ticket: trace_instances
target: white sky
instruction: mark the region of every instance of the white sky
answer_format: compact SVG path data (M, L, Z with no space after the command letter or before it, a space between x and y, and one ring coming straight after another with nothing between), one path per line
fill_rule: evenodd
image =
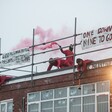
M81 32L89 31L94 29L94 30L104 26L112 25L112 13L111 15L112 7L112 0L0 0L0 37L2 42L1 45L1 51L4 53L9 52L18 44L19 44L22 39L27 38L31 38L32 40L32 30L38 26L39 26L46 30L50 28L53 29L54 33L58 33L63 27L63 26L67 26L69 30L70 28L72 33L74 33L74 27L75 17L77 17L77 33ZM103 55L106 57L105 53L102 52L101 55ZM104 57L99 56L99 57L104 58ZM108 56L111 57L111 56L112 55Z

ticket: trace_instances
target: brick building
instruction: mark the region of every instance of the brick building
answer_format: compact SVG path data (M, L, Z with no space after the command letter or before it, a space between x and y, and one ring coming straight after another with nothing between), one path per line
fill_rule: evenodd
M34 74L33 79L32 81L31 79L31 75L22 76L14 78L10 80L5 84L3 84L0 88L0 112L112 112L112 63L112 59L105 59L107 60L102 60L95 62L94 62L90 65L88 65L88 71L84 73L83 74L80 79L78 78L79 74L75 68L75 73L72 72L74 72L73 68L67 68L58 70L54 70L46 72Z

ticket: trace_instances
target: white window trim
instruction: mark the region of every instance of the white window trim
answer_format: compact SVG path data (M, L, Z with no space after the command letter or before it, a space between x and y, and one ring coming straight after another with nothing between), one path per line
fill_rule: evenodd
M107 112L110 112L110 90L107 92L103 92L97 93L97 83L104 82L109 82L109 89L110 87L110 81L109 80L103 81L93 83L85 84L81 85L81 95L74 96L70 96L69 92L70 94L70 87L73 87L75 86L65 87L62 88L68 88L67 89L67 97L59 98L54 98L54 90L56 89L50 89L53 90L53 99L43 100L41 100L41 92L42 92L44 91L39 91L40 93L40 101L37 101L38 104L39 102L39 112L41 112L41 102L53 101L53 112L54 112L54 102L57 100L61 100L66 99L67 101L67 105L66 109L67 107L67 112L69 112L69 109L70 105L69 104L70 98L76 98L80 97L81 99L81 112L83 112L83 98L87 96L91 96L94 95L95 97L95 103L91 103L94 104L95 104L95 112L97 112L97 96L100 95L104 95L102 94L108 95L108 109L109 111ZM84 95L83 92L83 86L86 85L91 85L89 84L94 84L95 88L95 92L93 93ZM30 102L32 103L28 102L27 103L27 108L28 110L28 105L31 104L36 103L34 102ZM77 87L79 87L77 85L74 87ZM27 95L30 94L29 92ZM61 89L61 88L57 88L60 89ZM34 93L36 93L35 91Z
M7 105L10 101L11 102L13 103L13 99L6 99L8 100L4 100L0 101L0 111L1 109L1 105L4 104L6 105L6 112L7 110ZM14 104L13 105L14 107Z

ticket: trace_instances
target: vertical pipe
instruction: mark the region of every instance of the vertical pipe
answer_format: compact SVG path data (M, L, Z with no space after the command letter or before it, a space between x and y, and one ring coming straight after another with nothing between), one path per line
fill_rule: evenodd
M73 86L75 83L75 78L76 80L75 72L75 68L76 70L75 65L75 58L76 54L75 56L76 52L76 30L77 22L77 18L75 18L74 33L74 60L73 73Z
M25 97L23 97L22 100L22 112L25 112Z
M77 18L75 18L75 22L74 31L74 66L75 64L75 58L76 54L75 56L76 52L76 30L77 22ZM75 73L75 67L73 67L73 73Z
M33 29L33 35L32 48L32 68L31 73L32 71L31 76L31 80L33 86L33 77L34 73L33 75L33 70L34 66L33 68L34 64L34 37L35 29Z

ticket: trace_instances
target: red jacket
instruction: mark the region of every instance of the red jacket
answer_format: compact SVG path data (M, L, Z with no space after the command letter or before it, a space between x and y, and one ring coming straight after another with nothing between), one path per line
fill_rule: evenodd
M0 85L1 85L7 81L8 80L12 78L11 76L0 76Z
M60 68L69 67L71 65L67 62L66 61L66 60L59 58L55 58L57 59L53 62L55 63L49 64L49 65L47 69L47 71L52 70L50 69L54 66Z
M83 72L87 71L87 65L93 62L92 60L83 60L83 62L82 66L78 66L77 64L77 69L79 72Z
M74 63L74 53L72 51L68 50L62 50L61 48L61 52L66 55L66 61L68 61L70 65L73 65Z

